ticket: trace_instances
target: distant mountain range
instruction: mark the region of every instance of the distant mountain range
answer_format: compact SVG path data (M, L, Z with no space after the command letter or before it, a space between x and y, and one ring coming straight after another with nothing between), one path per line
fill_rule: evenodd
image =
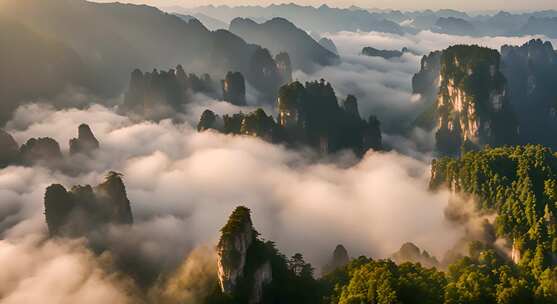
M272 5L267 7L257 6L243 6L239 7L217 6L205 6L197 8L191 11L201 13L226 22L229 22L238 17L256 19L263 19L268 20L277 17L285 18L307 31L316 32L357 31L357 30L368 31L379 31L399 34L403 34L404 30L397 22L386 19L382 14L374 13L364 10L344 9L334 8L324 5L317 8L310 6L301 6L294 4L284 4L280 5Z
M334 64L340 60L337 54L330 51L321 45L305 32L289 21L283 18L274 18L264 23L259 24L250 19L244 18L235 18L230 25L230 31L251 43L266 46L274 55L286 51L290 56L293 67L307 71L312 69L316 65L322 66Z
M4 0L0 12L0 62L4 68L0 73L0 123L6 121L18 104L40 98L49 99L63 93L69 88L77 88L105 100L121 95L129 85L131 72L138 68L143 71L166 70L182 64L187 73L208 74L218 80L222 79L228 71L241 72L249 83L272 102L281 83L277 63L273 60L280 50L291 52L295 67L305 68L311 65L333 63L338 57L323 47L304 32L286 20L274 20L261 24L254 23L249 26L236 26L232 28L245 39L224 29L217 29L228 25L208 16L198 13L189 16L168 14L150 6L115 3L96 3L83 0ZM263 48L269 48L274 54L270 53ZM280 58L289 57L283 54ZM203 20L207 27L199 21Z
M472 15L454 10L423 11L405 12L394 10L368 10L356 7L345 9L334 8L324 5L317 7L292 4L286 4L265 6L241 6L237 7L221 6L201 6L190 11L203 14L227 23L237 17L268 20L277 17L284 17L307 31L318 33L344 31L375 31L399 34L408 33L415 33L421 30L431 30L437 32L458 35L483 36L511 36L527 34L542 34L552 38L557 38L557 10L552 10L524 13L511 13L503 11L493 14Z

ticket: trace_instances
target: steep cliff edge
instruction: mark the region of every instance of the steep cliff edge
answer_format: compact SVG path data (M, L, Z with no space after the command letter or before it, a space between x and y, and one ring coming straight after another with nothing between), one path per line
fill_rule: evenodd
M436 51L424 56L421 60L419 72L413 76L412 81L413 94L418 94L422 103L423 103L426 109L416 120L415 124L419 127L429 130L433 129L435 126L435 100L439 92L441 64L441 51Z
M304 85L297 81L291 83L280 88L277 101L278 113L277 120L260 109L247 114L241 113L221 117L209 110L202 113L197 129L201 131L212 129L228 134L238 134L258 137L270 142L285 144L292 147L308 147L324 155L335 153L344 150L351 150L358 156L363 156L369 149L382 150L382 138L379 120L371 114L367 120L361 117L358 108L358 101L355 96L349 95L340 103L331 85L323 80L308 82Z
M245 80L243 75L239 72L228 72L225 78L222 83L223 91L223 100L224 100L233 104L241 106L246 105L246 93Z
M470 148L479 147L487 144L494 145L510 144L516 142L517 126L513 112L510 107L506 86L506 81L499 69L500 61L500 56L497 51L476 46L453 46L444 51L441 57L441 70L440 89L436 100L437 122L437 131L436 136L437 148L441 153L453 155L458 154L461 147Z
M86 124L81 124L78 128L78 137L71 139L69 143L70 151L70 155L80 154L91 155L94 151L99 149L100 145L99 142L94 135L90 127Z
M267 303L319 303L319 294L315 292L319 287L313 276L313 267L304 261L303 256L299 253L295 254L289 259L279 252L272 241L264 241L254 228L251 218L251 212L248 208L241 206L234 210L225 226L221 230L221 238L216 248L217 254L217 263L218 293L214 299L221 299L223 303L248 303L252 304Z
M538 39L529 41L521 46L512 46L506 45L501 48L502 63L501 70L508 81L509 94L511 102L516 111L520 126L520 143L540 143L557 149L557 145L553 136L557 129L557 89L555 85L557 81L557 55L550 41L544 42Z
M78 237L87 236L90 232L100 229L103 225L110 224L132 224L133 220L130 201L128 199L122 177L119 173L113 172L109 172L106 176L104 182L93 188L89 185L81 186L82 185L74 186L68 192L65 187L59 184L53 184L47 188L44 196L45 216L49 231L52 236L63 236Z
M462 149L474 149L487 145L497 146L517 143L519 131L515 113L510 102L507 87L507 82L500 70L500 55L496 50L475 46L456 45L449 48L439 53L433 53L422 59L422 69L413 79L414 92L422 95L425 100L425 112L416 120L419 126L435 130L436 134L436 147L438 152L444 155L458 155ZM431 96L435 96L432 106L427 105Z
M265 256L264 243L258 239L258 234L253 227L249 209L245 207L239 207L234 210L227 223L221 230L221 237L217 247L217 270L219 283L223 293L233 296L235 298L247 300L248 303L260 303L263 296L263 288L272 281L272 269L269 258Z

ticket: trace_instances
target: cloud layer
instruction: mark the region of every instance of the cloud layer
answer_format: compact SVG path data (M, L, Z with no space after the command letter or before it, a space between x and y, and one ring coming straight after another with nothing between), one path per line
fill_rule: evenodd
M198 133L187 124L173 125L169 120L158 123L134 123L104 107L94 106L86 110L70 110L58 111L34 105L19 110L8 131L18 139L47 135L66 143L81 122L89 123L101 143L101 149L92 161L68 159L73 165L86 168L85 172L74 177L42 168L9 167L0 171L0 183L6 194L2 196L2 206L8 206L11 220L1 222L5 236L21 235L32 231L45 232L42 202L43 191L49 183L76 184L97 184L107 170L123 172L136 221L134 227L126 231L115 227L111 234L115 246L132 246L154 262L164 260L179 263L188 251L200 245L214 244L218 237L218 231L234 208L242 203L253 210L255 224L264 237L275 241L286 254L301 252L317 265L323 264L337 243L343 243L355 255L365 254L380 257L388 256L404 242L412 241L439 255L449 248L460 233L443 220L443 210L447 202L447 194L432 194L427 191L428 165L397 153L370 153L355 166L348 166L346 162L308 162L303 152L296 152L252 138L228 136L208 132Z
M0 240L0 262L3 266L0 275L0 304L34 303L61 304L82 303L86 304L101 303L114 303L119 304L134 303L129 282L114 274L107 274L100 263L101 259L95 257L83 247L82 243L78 241L45 241L36 236L30 236L16 241L10 240Z
M374 32L347 32L331 33L323 35L334 41L342 58L342 63L337 66L325 67L313 74L306 74L299 71L295 71L294 78L302 81L313 80L323 78L331 82L340 97L344 98L349 94L355 94L359 101L360 111L365 117L372 114L378 116L382 122L383 130L390 134L398 134L407 132L413 121L423 110L423 104L419 103L419 97L412 94L412 76L419 70L421 57L431 51L440 50L456 44L477 44L499 50L503 44L520 45L536 37L551 41L556 45L556 41L540 36L506 37L476 37L458 36L422 31L415 35L408 34L402 35ZM402 57L389 60L377 57L369 57L360 55L362 47L370 46L378 49L399 50L406 47L413 53L406 53Z

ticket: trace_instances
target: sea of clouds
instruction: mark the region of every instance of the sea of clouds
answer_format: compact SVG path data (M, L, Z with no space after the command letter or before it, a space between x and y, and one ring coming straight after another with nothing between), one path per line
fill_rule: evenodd
M0 303L121 303L136 302L135 288L128 278L111 267L111 251L97 257L88 250L84 240L48 240L43 201L45 188L54 182L70 187L79 184L98 184L109 170L123 173L135 220L132 227L113 226L105 236L105 241L114 253L132 251L150 266L167 273L177 272L195 276L210 271L214 246L218 239L220 230L235 206L244 205L251 209L255 226L264 238L275 241L279 250L289 256L299 251L318 269L327 262L335 246L341 242L353 257L364 255L380 258L388 257L404 243L410 241L439 257L455 245L465 232L445 219L444 213L450 193L442 191L433 193L428 190L430 151L417 151L433 145L431 134L420 130L403 132L422 108L418 97L412 95L411 77L419 69L420 55L458 43L475 43L496 48L504 44L521 44L533 37L501 37L469 38L427 32L402 36L380 33L341 32L326 35L336 43L343 61L339 66L322 68L312 75L295 72L295 78L301 80L325 79L331 82L341 98L352 93L358 97L362 115L376 114L382 121L385 141L393 150L389 152L369 152L360 161L348 153L317 161L309 151L294 151L255 138L196 131L195 125L202 111L207 107L221 113L246 112L254 108L239 108L214 100L206 100L191 108L182 124L166 120L159 122L138 122L121 115L113 108L95 105L82 109L59 110L43 104L30 103L19 108L14 117L4 128L21 144L31 137L52 137L60 143L64 153L68 154L68 140L76 136L78 124L88 123L102 145L92 158L68 155L62 168L11 166L0 170L0 264L6 266L0 273ZM358 55L364 45L388 50L407 47L418 54L407 53L399 59L386 60ZM176 285L161 287L161 293L176 294ZM181 293L179 299L189 299L196 296Z

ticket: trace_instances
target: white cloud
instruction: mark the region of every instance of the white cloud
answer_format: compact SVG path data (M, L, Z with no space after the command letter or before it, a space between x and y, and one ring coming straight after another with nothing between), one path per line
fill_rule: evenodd
M21 207L19 223L7 226L6 235L14 235L14 231L23 230L25 220L34 219L36 230L44 231L42 193L48 183L79 184L97 184L108 169L123 172L136 223L130 230L115 229L110 235L108 242L127 248L132 247L155 263L159 260L179 262L188 251L199 245L216 242L221 228L234 208L241 204L252 208L256 227L264 237L276 241L280 250L290 254L300 251L319 267L338 243L343 243L355 255L365 254L380 257L387 257L404 242L412 241L440 256L452 245L462 232L444 221L443 210L447 202L447 193L433 194L427 191L428 164L397 153L370 153L354 167L341 163L309 163L301 152L296 152L252 138L220 135L210 132L198 133L187 124L174 125L167 121L159 123L133 123L105 108L98 106L85 110L56 111L32 106L18 112L18 120L31 122L26 126L19 124L19 130L9 130L20 138L24 136L40 136L43 130L61 130L59 135L49 131L57 139L68 136L66 130L76 130L81 118L86 118L101 143L101 149L93 161L75 163L88 168L87 173L72 177L40 168L9 168L0 170L0 180L7 191L11 191L13 204ZM35 118L34 110L44 113L34 121L25 117L25 112ZM60 125L56 117L65 117L66 126ZM25 182L16 182L27 173Z
M46 241L36 236L29 236L23 239L13 240L0 240L0 263L2 267L0 274L0 304L38 303L50 304L91 303L113 303L118 304L135 303L130 295L129 284L125 283L115 274L110 274L104 271L98 260L78 241L58 240Z

